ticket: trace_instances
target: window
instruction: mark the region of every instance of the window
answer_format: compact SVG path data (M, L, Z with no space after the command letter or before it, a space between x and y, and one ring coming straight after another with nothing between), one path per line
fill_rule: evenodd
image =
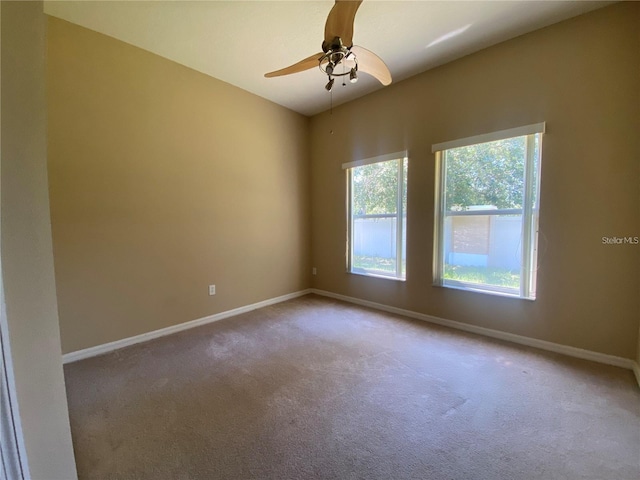
M536 292L536 280L541 144L545 124L542 123L435 145L431 148L436 154L436 190L434 280L435 285L534 299Z
M406 234L407 169L408 160L406 152L400 152L379 157L343 164L343 169L347 170L348 186L348 240L347 267L349 272L360 274L386 277L405 280L406 276L406 258L405 254Z

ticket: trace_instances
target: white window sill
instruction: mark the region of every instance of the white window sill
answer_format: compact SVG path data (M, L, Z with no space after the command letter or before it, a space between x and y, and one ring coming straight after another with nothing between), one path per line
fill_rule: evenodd
M521 297L520 294L513 291L508 291L512 289L505 288L502 290L496 289L484 288L480 285L466 282L457 282L453 283L443 284L434 283L433 286L438 287L446 288L490 295L510 298L531 301L535 301L535 297Z
M402 282L406 282L406 278L401 278L391 275L379 274L371 273L364 271L349 271L348 269L346 273L361 276L370 277L389 280Z

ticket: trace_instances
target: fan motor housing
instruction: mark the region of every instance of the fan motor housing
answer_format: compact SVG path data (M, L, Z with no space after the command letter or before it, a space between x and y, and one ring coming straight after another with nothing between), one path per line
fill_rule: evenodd
M326 53L330 51L339 51L345 48L341 38L339 37L334 37L334 39L330 42L324 41L322 44L322 50ZM350 46L346 48L351 48L351 46Z

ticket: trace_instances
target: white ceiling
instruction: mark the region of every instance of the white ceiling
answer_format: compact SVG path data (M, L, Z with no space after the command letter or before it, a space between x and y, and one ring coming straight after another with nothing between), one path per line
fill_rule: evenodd
M326 18L333 4L332 0L310 1L94 1L50 1L45 3L45 13L105 34L162 56L309 116L330 108L330 95L325 90L326 77L317 69L283 77L266 79L264 73L282 68L320 51ZM375 52L387 63L395 83L416 74L497 43L612 3L604 1L404 1L364 0L358 11L354 28L354 43ZM333 93L333 106L344 103L383 87L371 77L362 73L359 82L342 87L336 82Z

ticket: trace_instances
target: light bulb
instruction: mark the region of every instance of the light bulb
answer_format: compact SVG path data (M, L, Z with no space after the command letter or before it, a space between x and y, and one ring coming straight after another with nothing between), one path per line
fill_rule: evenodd
M332 78L331 77L329 81L326 85L325 88L327 91L331 91L332 88L334 83L334 79Z
M350 74L349 78L351 83L356 83L358 79L357 75L356 70L355 68L352 68L350 72Z

